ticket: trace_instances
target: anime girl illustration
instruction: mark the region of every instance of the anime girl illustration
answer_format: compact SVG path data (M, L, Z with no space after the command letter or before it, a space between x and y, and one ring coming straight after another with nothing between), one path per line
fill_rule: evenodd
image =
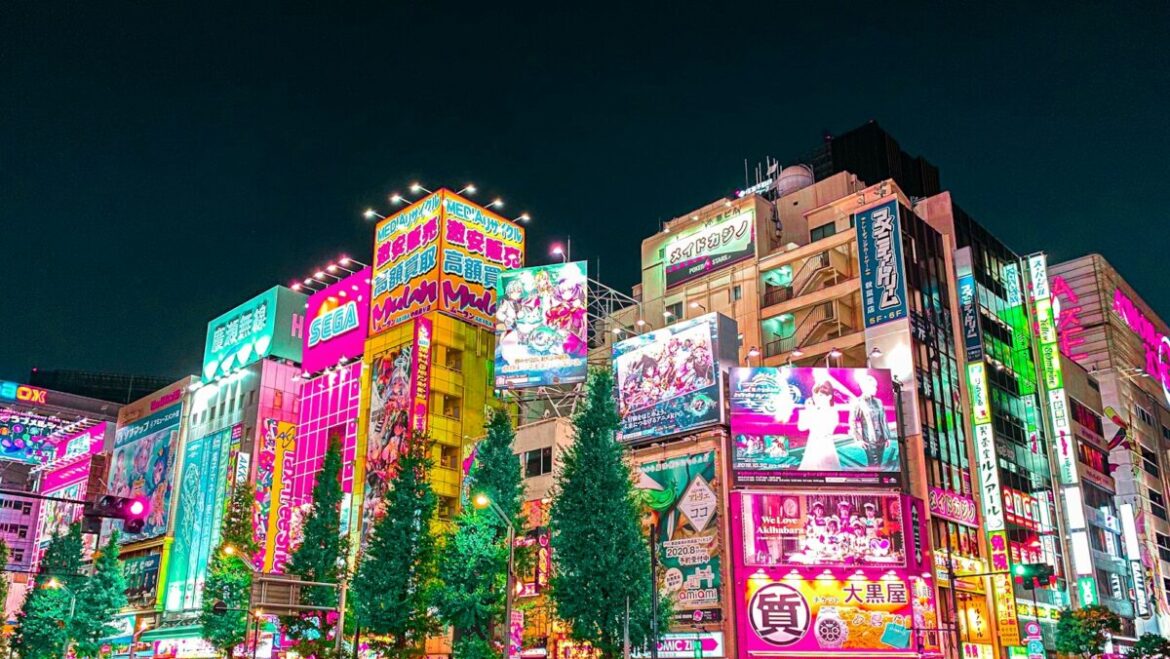
M373 365L369 444L367 450L367 482L371 502L379 500L392 476L394 466L409 433L409 395L413 346L405 345L400 349L375 358Z
M587 352L587 327L586 310L583 304L584 295L582 282L563 275L552 292L551 304L546 314L546 324L562 334L564 354L583 357Z

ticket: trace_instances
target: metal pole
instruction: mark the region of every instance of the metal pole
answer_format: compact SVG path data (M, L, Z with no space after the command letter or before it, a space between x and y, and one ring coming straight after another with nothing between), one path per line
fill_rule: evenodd
M357 659L358 658L360 638L360 625L355 625L355 629L354 644L352 656L353 659Z
M253 613L254 623L253 643L252 654L252 659L256 659L257 655L258 642L259 638L259 616Z
M338 611L337 630L335 634L336 640L336 649L339 657L341 656L344 638L344 627L346 612L346 606L348 579L348 574L340 585L340 589Z
M657 513L652 517L649 534L651 570L650 568L651 590L651 624L650 655L651 659L658 659L658 643L659 639L658 620L659 605L657 583Z
M507 524L508 532L508 543L509 549L506 582L507 589L505 603L505 628L504 643L505 659L511 659L511 631L512 602L514 586L513 581L514 541L515 532L513 524L510 520L505 517L504 520Z

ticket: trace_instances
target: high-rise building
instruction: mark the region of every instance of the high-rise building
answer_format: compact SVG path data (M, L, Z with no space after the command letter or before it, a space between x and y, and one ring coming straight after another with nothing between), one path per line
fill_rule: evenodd
M938 168L921 156L913 156L902 149L898 142L875 121L871 121L840 135L826 135L822 145L800 160L811 164L817 181L826 179L836 173L847 172L853 174L866 183L873 184L891 178L904 193L915 199L929 197L942 192Z

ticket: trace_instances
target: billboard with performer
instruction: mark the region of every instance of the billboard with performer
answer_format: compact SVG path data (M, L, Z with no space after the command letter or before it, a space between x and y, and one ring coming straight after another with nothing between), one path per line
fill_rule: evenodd
M502 272L498 281L496 319L495 388L512 389L583 382L587 374L587 262L572 262L526 268Z
M784 367L739 367L730 371L731 427L734 443L732 466L736 481L741 484L822 483L846 483L897 484L900 472L900 444L897 427L896 397L889 371L876 369Z

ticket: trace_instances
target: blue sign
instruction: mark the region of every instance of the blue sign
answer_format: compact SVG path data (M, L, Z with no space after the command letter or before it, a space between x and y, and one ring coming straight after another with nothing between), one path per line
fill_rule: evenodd
M971 247L965 247L955 251L954 256L954 262L960 307L961 323L967 362L983 361L983 350L980 331L976 281L973 274Z
M896 199L855 214L855 224L858 238L862 296L863 300L865 327L869 328L907 316L908 310L898 204Z

